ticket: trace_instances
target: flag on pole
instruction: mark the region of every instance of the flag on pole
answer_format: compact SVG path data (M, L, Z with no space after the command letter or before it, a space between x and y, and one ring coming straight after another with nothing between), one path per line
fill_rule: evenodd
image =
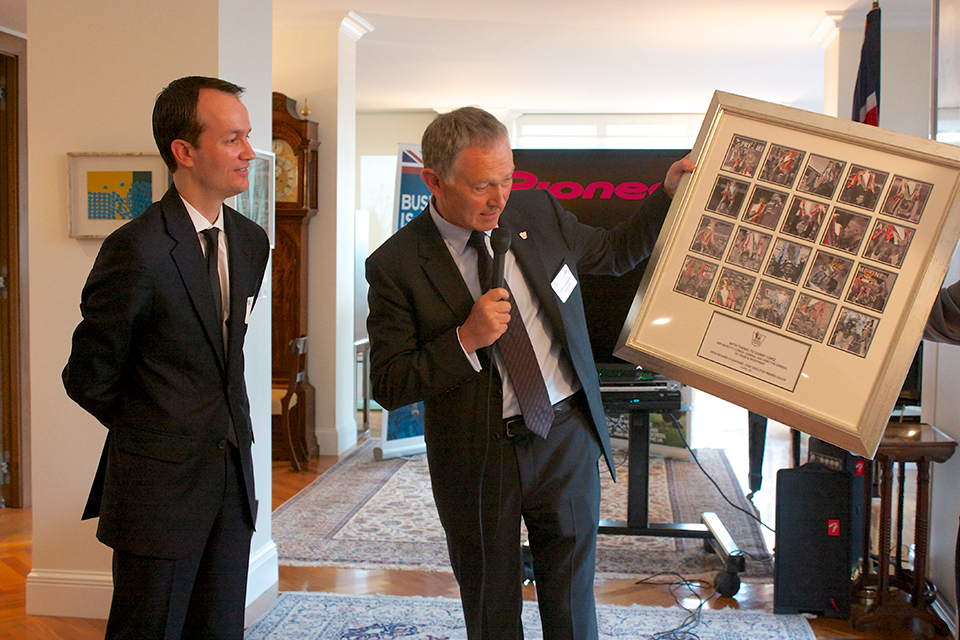
M878 2L874 2L873 7L867 14L864 40L862 46L860 63L854 93L852 113L852 120L875 126L879 126L880 88L881 32L881 13Z

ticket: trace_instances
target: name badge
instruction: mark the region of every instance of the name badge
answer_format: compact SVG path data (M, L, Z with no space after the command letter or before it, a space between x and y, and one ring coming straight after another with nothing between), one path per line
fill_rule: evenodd
M552 282L551 285L560 300L565 303L577 285L577 281L567 264L564 264L557 275Z
M249 320L254 304L254 299L253 295L246 298L246 305L244 321L245 324L249 324Z

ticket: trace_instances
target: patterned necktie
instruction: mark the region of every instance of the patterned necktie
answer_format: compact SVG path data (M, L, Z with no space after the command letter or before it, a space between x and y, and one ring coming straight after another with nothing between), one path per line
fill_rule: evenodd
M554 412L549 399L537 358L517 306L511 292L510 297L511 312L508 327L497 343L515 392L517 396L526 427L545 439L554 419ZM485 234L480 231L473 231L467 244L477 251L478 274L482 291L486 292L490 288L492 279L492 261L485 244ZM503 287L510 291L505 282Z

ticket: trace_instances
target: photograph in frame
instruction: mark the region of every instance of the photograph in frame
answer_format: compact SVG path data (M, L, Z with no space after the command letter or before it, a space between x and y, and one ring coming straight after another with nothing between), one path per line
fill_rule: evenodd
M863 240L866 235L871 220L870 216L834 207L821 239L820 244L837 250L856 255L859 251Z
M897 268L901 266L909 248L914 232L912 228L896 224L883 220L877 220L864 252L864 257L869 260L874 260Z
M792 288L770 281L762 280L747 315L751 318L778 328L783 326L796 291Z
M749 223L768 229L774 229L778 226L788 197L788 193L764 187L758 186L754 189L742 220Z
M275 187L276 183L275 172L275 153L253 149L256 156L250 163L248 171L248 189L235 197L234 208L246 217L257 223L264 229L268 236L271 248L275 247Z
M778 145L771 145L770 150L764 163L763 168L759 175L760 180L789 188L793 186L806 153L799 149L794 149Z
M739 214L740 209L749 187L749 183L721 175L717 179L713 193L706 206L706 210L729 217L736 218Z
M703 216L693 243L689 250L714 259L718 259L723 255L735 224L707 216Z
M80 238L105 238L125 223L139 216L152 203L160 200L170 184L170 175L159 153L68 153L68 163L70 202L70 236Z
M687 257L676 283L674 291L701 301L706 300L718 268L716 264L694 257Z
M787 330L793 333L798 334L816 342L823 342L838 304L801 292L789 323Z
M878 171L861 165L851 165L843 185L839 198L840 202L871 211L875 210L888 177L890 173Z
M808 160L798 187L798 191L823 198L831 199L835 196L837 187L845 165L844 161L811 154Z
M826 216L828 205L805 197L793 197L780 232L807 241L814 241L818 236Z
M839 298L845 288L846 283L855 263L852 259L835 255L825 251L818 250L816 254L811 268L804 284L804 288L835 298Z
M812 250L809 246L795 242L787 238L781 238L775 241L773 252L764 270L764 275L795 285L798 283L807 266Z
M846 302L861 306L876 312L883 312L893 291L897 278L897 274L874 267L870 265L860 264L857 268L856 274L845 298Z
M691 154L698 170L683 177L621 333L615 355L863 456L873 457L914 356L930 309L944 279L949 261L960 237L960 149L921 138L731 94L716 91ZM694 277L689 251L719 179L734 176L751 188L721 266L715 271L707 300L675 290L684 273ZM791 186L761 181L762 162L773 146L807 153ZM781 223L770 229L745 218L759 189L773 189L785 195ZM766 259L759 273L734 260L744 228L770 235ZM796 199L824 204L822 220L784 227L789 207ZM743 276L755 278L744 310L733 284ZM881 221L896 230L901 239L888 238ZM881 243L868 250L868 242L882 228ZM806 248L805 258L788 243ZM910 243L895 252L905 235Z
M716 287L711 298L711 304L720 307L737 314L741 314L745 308L747 300L753 288L756 277L727 268L723 268L718 279Z
M748 177L754 177L766 147L766 142L736 135L732 139L722 165L724 170Z
M834 329L828 344L833 347L862 358L866 357L879 323L879 319L856 310L848 308L843 308L838 321Z
M887 215L915 224L920 220L924 207L929 196L932 185L900 176L895 176L881 212Z
M742 225L737 231L727 257L727 262L750 270L754 272L758 272L763 263L772 239L772 235Z

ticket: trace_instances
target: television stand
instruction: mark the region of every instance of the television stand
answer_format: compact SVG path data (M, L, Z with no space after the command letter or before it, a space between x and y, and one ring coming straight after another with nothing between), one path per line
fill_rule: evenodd
M722 596L731 597L740 589L739 573L745 571L745 557L714 512L702 512L700 523L650 523L648 517L650 434L649 410L640 403L629 410L628 491L628 513L626 522L603 520L599 523L598 534L691 538L698 538L704 540L705 547L717 553L725 567L716 577L715 586ZM675 408L654 407L654 411L682 410L683 406L678 402Z

